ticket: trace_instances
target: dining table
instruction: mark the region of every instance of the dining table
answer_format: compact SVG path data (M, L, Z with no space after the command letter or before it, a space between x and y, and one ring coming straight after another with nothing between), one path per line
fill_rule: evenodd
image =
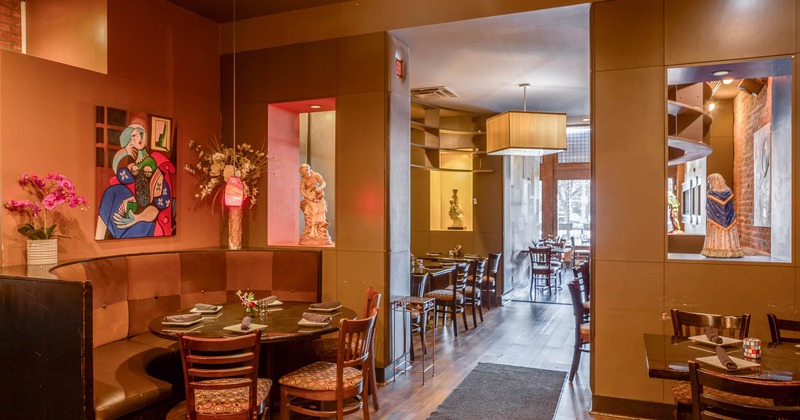
M706 342L700 338L692 338L655 334L644 334L645 353L649 378L656 378L689 381L688 361L716 356L715 345ZM741 340L731 340L732 344L724 346L729 356L757 364L757 366L747 367L734 371L716 367L700 360L703 365L721 373L743 377L769 380L792 381L800 380L800 350L795 343L776 344L772 343L764 343L761 348L761 357L757 359L744 358Z
M282 342L310 340L322 335L338 331L340 319L356 319L356 312L352 309L343 306L335 310L323 311L309 309L311 302L282 302L282 304L268 307L265 317L258 316L252 319L252 325L264 325L261 342L266 344ZM249 332L236 331L235 326L240 325L243 319L243 307L240 302L217 305L221 308L216 312L202 314L202 319L198 322L187 326L168 325L163 323L166 315L190 314L193 308L187 308L172 314L165 314L152 319L149 324L149 328L152 333L164 338L177 340L177 332L184 332L190 336L210 338L231 337ZM310 312L331 317L330 323L323 326L304 326L298 324L304 312Z

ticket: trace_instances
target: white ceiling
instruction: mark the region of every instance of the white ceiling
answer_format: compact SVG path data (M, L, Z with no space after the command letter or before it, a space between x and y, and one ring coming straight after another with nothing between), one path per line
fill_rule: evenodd
M518 84L527 83L531 85L527 90L527 111L567 113L568 123L581 123L582 118L588 118L590 102L589 81L589 4L391 31L394 36L410 48L409 75L412 89L435 86L447 86L458 94L457 98L441 98L425 97L423 101L439 106L474 112L491 114L523 109L523 90Z

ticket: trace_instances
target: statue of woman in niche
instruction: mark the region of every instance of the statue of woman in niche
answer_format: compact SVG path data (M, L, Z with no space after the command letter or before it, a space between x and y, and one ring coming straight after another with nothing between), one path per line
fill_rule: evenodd
M327 229L329 225L326 215L327 213L327 204L324 198L323 188L325 188L326 184L323 177L318 173L313 171L308 164L302 163L299 168L301 179L300 192L303 198L300 203L300 208L303 213L305 225L299 241L300 244L317 245L330 245L332 241Z
M721 175L715 173L708 176L707 180L706 213L707 225L704 245L701 254L707 257L728 258L736 258L744 256L739 241L738 232L736 224L736 216L733 204L733 194Z
M464 229L463 218L464 220L464 214L463 209L458 202L458 189L454 187L453 194L449 200L450 208L448 214L452 221L452 225L447 229Z

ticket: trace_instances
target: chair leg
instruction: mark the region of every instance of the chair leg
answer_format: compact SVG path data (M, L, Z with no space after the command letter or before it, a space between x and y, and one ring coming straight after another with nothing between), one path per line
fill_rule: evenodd
M289 420L289 405L288 394L286 390L286 387L282 386L280 392L281 398L280 405L281 407L280 412L280 416L281 420Z
M374 357L371 353L370 358L370 364L369 371L370 369L369 380L369 391L372 395L372 401L374 410L377 411L379 410L379 405L377 393L377 386L375 364ZM368 401L365 401L366 410L369 411L368 405ZM371 352L374 353L374 348Z
M451 316L451 320L453 324L454 337L458 337L457 319L456 314L456 306L454 302L452 306Z
M484 322L482 310L482 300L479 305L477 305L479 313L479 317L482 324Z
M474 299L474 297L471 304L472 311L473 327L474 328L478 327L477 326L476 303Z
M369 394L368 390L369 386L364 386L362 392L362 404L363 416L364 420L370 420L369 404L368 395ZM339 403L342 404L342 409L338 411L337 415L339 420L343 420L343 401L340 400ZM370 372L368 376L373 375ZM368 365L366 369L370 369Z
M579 365L581 354L581 345L576 342L574 349L573 358L569 378L569 382L571 383L577 371Z

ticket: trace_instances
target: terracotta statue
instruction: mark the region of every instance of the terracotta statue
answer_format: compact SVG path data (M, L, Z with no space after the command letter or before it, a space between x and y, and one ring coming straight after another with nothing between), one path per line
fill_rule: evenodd
M680 207L680 203L675 195L671 191L668 194L668 215L670 220L671 228L668 233L675 234L680 234L684 233L681 228L679 211Z
M708 176L707 180L706 213L707 225L704 245L701 254L707 257L728 258L743 257L743 252L739 242L735 211L733 205L733 194L721 175L715 173Z
M324 198L323 188L325 188L326 184L322 176L318 173L313 171L308 164L300 164L299 169L301 176L300 192L303 198L300 203L300 208L303 213L305 225L299 241L300 244L315 245L330 245L332 241L327 229L329 225L326 217L327 211L327 204Z

